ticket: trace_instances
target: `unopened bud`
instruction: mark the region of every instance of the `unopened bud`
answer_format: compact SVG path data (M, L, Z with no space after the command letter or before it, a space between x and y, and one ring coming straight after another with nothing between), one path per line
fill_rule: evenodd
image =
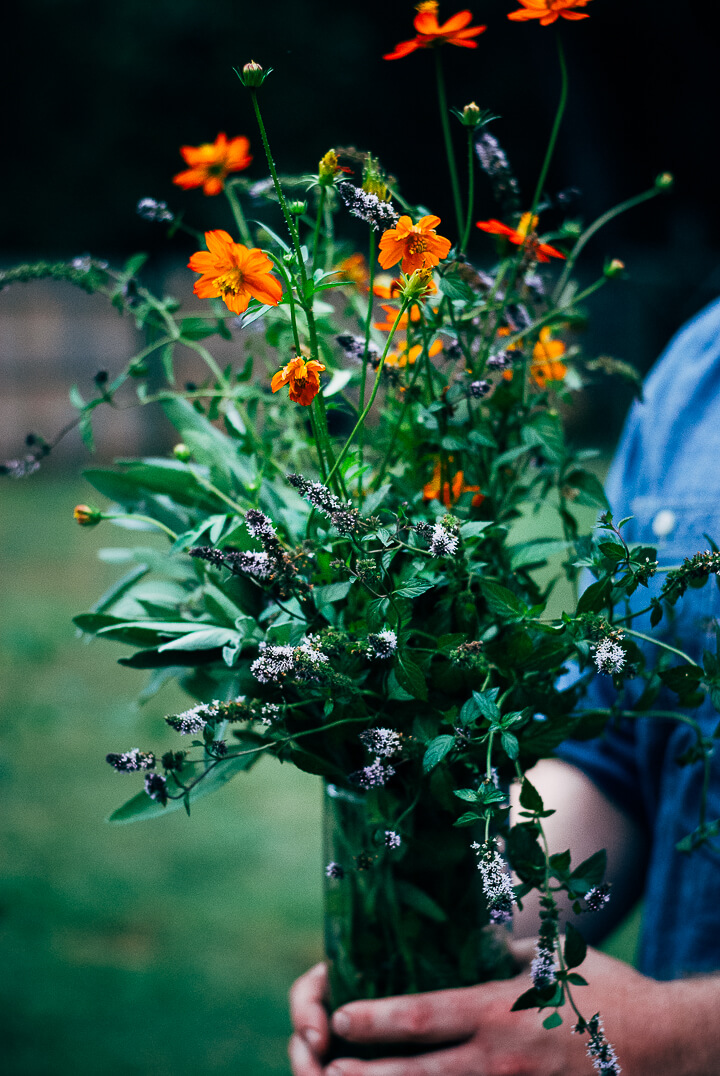
M294 201L287 202L289 212L295 215L300 216L306 212L307 208L307 202L303 200L298 200Z
M265 80L272 70L272 68L265 69L253 60L243 66L242 70L234 69L240 80L246 88L256 88L262 85Z
M625 265L622 260L615 258L607 263L604 268L604 274L606 278L611 279L622 275L625 269Z
M177 460L184 463L189 461L191 459L192 455L191 451L187 445L181 442L173 446L173 454Z
M83 504L75 506L73 513L74 518L79 525L84 526L94 526L101 522L103 518L103 514L99 509Z
M401 274L400 281L400 293L404 298L412 300L417 300L421 299L428 293L433 290L433 272L431 267L427 266L416 270L408 276Z
M475 128L480 121L482 113L478 105L473 101L468 104L462 109L461 122L466 126Z
M674 178L672 174L667 172L664 172L656 177L655 182L655 187L660 190L669 190L674 184Z

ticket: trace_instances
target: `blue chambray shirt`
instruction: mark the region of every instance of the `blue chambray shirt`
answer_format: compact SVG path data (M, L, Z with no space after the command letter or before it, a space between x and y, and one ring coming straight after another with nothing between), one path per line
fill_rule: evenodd
M607 796L637 820L648 834L650 850L644 889L644 911L639 954L639 970L660 980L720 970L720 852L706 845L687 855L676 852L675 843L698 825L703 764L680 767L675 760L694 742L694 732L683 724L655 719L639 719L612 726L596 741L565 743L556 754L584 771ZM680 564L684 557L709 548L708 535L720 546L720 301L716 301L689 322L672 340L646 381L644 402L632 407L606 486L615 519L634 516L622 531L627 541L656 545L660 565ZM713 576L702 590L689 590L677 605L674 623L661 622L662 636L700 661L703 649L715 650L714 620L720 620L720 592ZM720 818L720 741L712 762L707 819ZM611 678L598 673L591 687L590 705L608 706L616 696ZM720 720L708 699L692 715L699 720L710 736ZM663 575L650 581L649 594L657 594ZM672 708L672 698L660 698L658 708ZM639 588L644 608L649 591ZM649 627L637 620L634 626L647 632Z

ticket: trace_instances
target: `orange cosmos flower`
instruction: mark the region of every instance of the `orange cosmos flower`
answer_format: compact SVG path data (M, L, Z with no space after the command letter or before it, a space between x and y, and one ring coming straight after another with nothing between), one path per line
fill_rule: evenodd
M472 13L468 10L460 11L440 26L437 17L438 3L431 1L417 4L418 13L413 23L418 35L410 40L400 42L391 53L385 55L383 59L390 60L401 58L416 50L446 44L451 44L468 48L477 48L477 41L471 40L486 30L486 25L472 27L468 25L472 19Z
M399 310L387 304L381 304L382 309L386 312L386 318L384 322L378 322L374 323L374 327L380 330L390 332L393 327ZM410 309L410 320L413 322L419 321L421 316L419 307L414 303ZM405 311L401 317L398 325L398 329L403 329L407 327L408 321L408 311Z
M448 255L451 245L450 240L436 234L435 227L442 222L439 217L432 215L423 216L414 226L410 217L404 214L399 219L395 228L384 231L379 244L379 262L383 269L387 269L401 261L401 271L408 275L419 269L435 266Z
M551 331L549 327L545 327L540 330L539 338L534 348L530 370L531 375L540 388L544 388L547 381L562 381L567 373L567 367L558 359L565 354L566 348L564 342L551 338Z
M402 341L399 346L397 351L390 351L387 356L385 362L385 366L397 367L402 368L408 365L414 365L423 348L423 344L416 344L409 348L406 341ZM441 352L443 347L442 341L438 339L430 347L428 353L431 358Z
M465 484L463 471L457 471L450 482L446 481L441 489L441 464L438 460L435 465L432 479L423 487L423 498L425 502L439 498L446 507L450 507L459 500L462 494L471 492L475 494L472 499L472 506L479 506L485 498L478 486L469 486ZM451 456L447 462L452 462Z
M515 21L526 21L539 18L541 25L545 26L553 23L560 17L570 20L578 20L590 17L586 14L571 9L587 6L588 0L517 0L523 5L521 9L508 14L509 19Z
M204 233L208 250L197 252L191 256L187 267L203 275L195 282L194 293L201 298L221 297L232 313L240 314L246 310L252 297L267 305L277 305L282 295L282 287L279 281L271 275L272 263L265 253L257 248L249 248L234 242L229 234L223 230L215 230Z
M539 262L548 262L550 257L565 258L565 254L546 243L539 243L535 235L535 230L538 220L538 216L533 216L529 213L523 213L516 230L495 219L475 222L477 227L486 232L506 237L511 243L522 246L527 245Z
M544 389L547 381L562 381L567 373L567 368L564 363L557 361L565 354L566 346L562 341L551 338L551 329L546 326L540 330L539 338L534 347L530 368L530 375L540 388ZM513 370L506 370L503 374L504 379L513 380Z
M289 395L291 400L303 406L309 406L320 389L319 374L327 368L323 364L315 360L306 361L303 357L297 356L273 376L271 383L272 393L276 392L285 385L289 385Z
M369 291L369 275L368 268L363 255L359 253L354 253L343 260L338 266L338 271L348 284L352 284L361 290L365 291Z
M253 159L249 152L249 140L242 136L227 140L225 133L220 132L214 143L206 143L197 147L183 146L180 151L189 169L174 176L173 182L186 190L202 186L206 195L218 195L223 189L225 179L229 173L245 170Z

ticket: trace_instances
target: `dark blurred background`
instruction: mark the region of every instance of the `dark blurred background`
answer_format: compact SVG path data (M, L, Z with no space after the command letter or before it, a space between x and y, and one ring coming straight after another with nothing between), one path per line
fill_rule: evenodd
M120 646L81 647L70 624L119 573L116 565L93 560L99 546L131 544L132 532L78 531L71 519L72 504L94 496L77 474L86 452L73 434L37 473L21 483L0 478L0 541L3 551L3 615L0 619L0 791L2 799L0 910L0 1020L6 1069L11 1076L97 1076L285 1073L286 986L320 951L319 793L314 780L269 763L198 806L190 823L182 816L117 831L101 820L134 789L102 762L104 753L139 745L165 751L163 715L186 704L168 693L139 709L135 674L112 667ZM114 263L139 249L151 252L150 278L197 309L186 264L192 241L138 219L134 204L144 195L164 199L198 229L227 225L226 202L172 186L171 177L183 167L177 147L214 140L218 131L249 136L255 159L246 176L266 175L248 99L231 68L252 58L276 69L261 92L266 120L281 172L311 171L332 144L370 149L400 179L404 196L451 220L430 55L385 62L381 55L411 35L412 4L216 0L27 0L6 21L2 124L4 208L0 229L0 265L91 253ZM713 153L718 114L718 21L713 6L694 0L592 0L587 21L560 24L570 71L570 103L546 191L580 190L573 213L588 222L613 204L648 187L662 170L676 175L675 190L617 221L589 245L580 279L594 279L608 256L626 261L629 277L592 298L586 347L648 368L673 331L720 291L720 227ZM37 283L0 292L0 455L19 455L28 429L51 435L71 414L66 391L74 380L89 394L96 369L120 370L140 342L131 320L68 286ZM506 21L512 0L473 0L474 21L489 24L475 51L445 48L449 102L460 107L472 99L501 116L493 125L530 199L560 89L553 30ZM150 408L106 416L97 423L99 459L133 454L167 440ZM574 436L612 446L629 400L628 390L613 385L586 398ZM497 215L487 184L479 182L477 218ZM492 255L488 239L475 235L469 256L486 262ZM632 955L632 930L618 952ZM444 3L441 18L461 7Z
M12 102L3 109L5 207L0 242L3 263L49 256L68 258L88 251L112 261L137 250L151 251L157 281L183 266L193 242L184 236L168 242L165 228L142 221L133 210L140 196L165 199L195 227L228 226L225 200L175 188L170 178L183 167L177 147L213 140L218 131L249 136L255 159L246 176L261 178L266 172L248 98L231 68L252 58L276 69L261 93L266 120L281 172L310 172L328 147L347 144L371 150L400 181L403 193L449 221L452 215L439 132L432 58L422 51L392 63L381 58L398 41L412 36L412 4L402 2L349 5L324 0L253 2L242 0L125 0L121 5L78 0L35 0L16 7L5 59L5 75ZM590 243L578 275L584 283L595 277L606 257L620 257L628 266L628 280L593 299L586 349L635 362L644 373L681 322L720 292L720 219L712 152L717 121L719 20L714 5L688 0L680 7L670 0L592 0L585 22L558 24L567 51L571 99L546 189L550 196L574 187L573 215L588 222L615 203L648 187L662 170L673 172L677 182L672 193L621 217ZM529 202L556 105L559 81L553 28L507 21L513 0L475 0L473 22L489 24L476 50L444 49L449 103L460 107L472 99L501 116L490 128L504 145ZM130 342L128 330L108 314L99 335L108 342L106 362L83 315L101 308L69 297L67 288L31 291L1 299L2 362L10 372L9 394L43 366L89 379L97 366L118 365ZM612 444L629 401L629 391L613 385L596 398L604 419L596 433ZM6 401L1 414L6 439L23 435L22 422ZM477 218L497 215L487 184L479 181ZM492 256L488 240L475 232L469 255L484 261ZM63 301L71 304L76 331L57 327ZM463 153L463 131L455 123L458 151ZM441 19L455 12L456 5L442 5ZM54 317L37 320L40 305ZM34 308L35 330L27 336Z

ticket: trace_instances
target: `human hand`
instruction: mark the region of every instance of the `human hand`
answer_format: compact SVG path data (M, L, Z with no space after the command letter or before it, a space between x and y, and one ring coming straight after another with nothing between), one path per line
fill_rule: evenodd
M419 1047L417 1056L364 1062L349 1057L336 1060L325 1070L321 1059L329 1044L330 1028L323 1002L328 985L325 965L318 965L295 983L291 993L291 1013L295 1031L289 1047L293 1076L515 1076L586 1076L593 1068L586 1055L587 1037L569 1033L575 1016L565 1006L563 1027L547 1031L536 1011L511 1012L512 1003L528 987L527 970L535 945L529 938L512 946L524 970L513 979L452 990L350 1003L333 1013L331 1030L351 1043L415 1043ZM580 1009L588 1017L600 1010L608 1037L626 1069L638 1074L662 1072L657 1013L665 1008L661 995L664 985L644 977L625 964L590 949L582 970L592 985L574 990ZM423 1054L422 1047L443 1045L448 1046Z

